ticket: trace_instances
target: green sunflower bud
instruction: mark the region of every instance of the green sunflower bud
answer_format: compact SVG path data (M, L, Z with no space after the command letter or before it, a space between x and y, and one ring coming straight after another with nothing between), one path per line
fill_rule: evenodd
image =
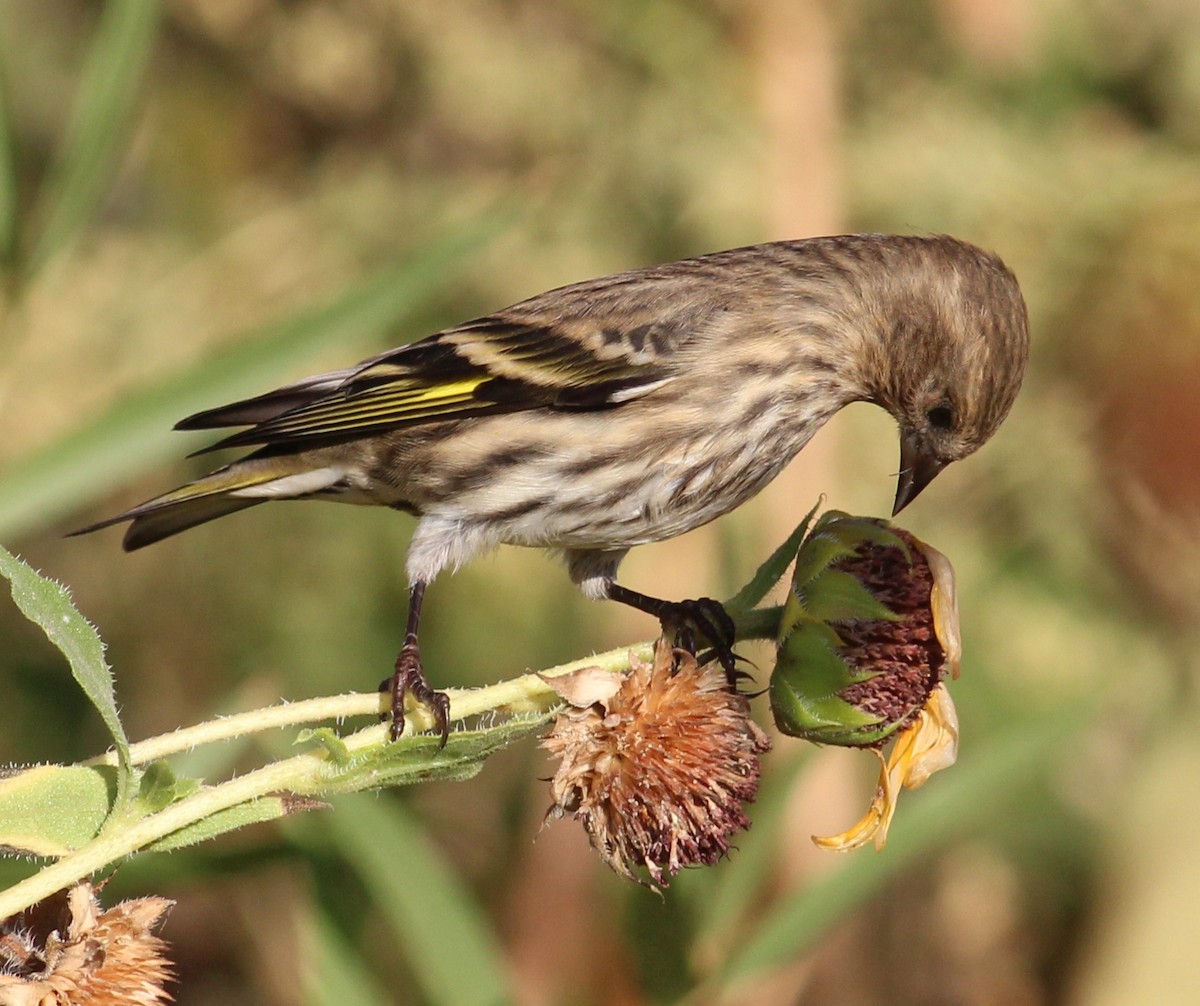
M956 674L960 648L952 569L942 555L888 522L829 511L818 520L798 551L791 587L782 613L776 665L768 691L776 724L783 733L823 744L876 748L916 718L945 674Z

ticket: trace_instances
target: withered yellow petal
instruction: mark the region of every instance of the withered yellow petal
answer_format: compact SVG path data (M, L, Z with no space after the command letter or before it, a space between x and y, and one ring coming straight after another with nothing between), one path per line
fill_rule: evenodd
M912 724L899 734L887 760L878 750L874 751L881 764L880 777L874 797L864 817L847 831L830 837L813 836L814 845L830 851L851 851L873 840L877 852L884 849L901 788L916 789L933 774L952 765L956 761L959 731L956 711L948 690L940 684L932 692L926 704Z

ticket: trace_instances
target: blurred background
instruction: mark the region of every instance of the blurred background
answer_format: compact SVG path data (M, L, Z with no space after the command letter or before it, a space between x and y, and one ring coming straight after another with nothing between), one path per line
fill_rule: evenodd
M808 836L841 831L860 816L875 784L872 758L776 738L751 830L728 862L679 876L662 899L610 874L569 820L539 833L551 766L531 741L494 758L474 781L340 800L335 808L123 866L104 897L157 893L179 901L168 923L183 1004L564 1003L1114 1004L1195 1002L1200 988L1196 641L1200 533L1200 7L1187 0L320 0L43 0L0 9L0 262L0 541L67 585L107 642L127 730L135 739L257 704L370 687L388 671L402 636L409 517L348 507L282 505L221 521L130 556L115 531L64 541L62 534L200 474L210 459L182 460L207 439L169 429L184 414L340 365L571 280L742 244L849 230L947 231L998 251L1023 281L1034 330L1033 366L1011 419L981 454L947 472L904 516L904 525L949 555L959 570L966 656L954 693L963 729L959 765L903 801L886 851L820 854ZM435 684L484 683L650 636L647 618L583 600L546 556L507 549L432 587L421 640ZM818 498L857 513L887 514L898 460L891 420L865 405L841 413L778 481L735 515L676 541L637 550L622 569L629 586L670 597L730 595ZM103 729L44 636L0 602L0 762L75 761L105 746ZM219 775L289 749L286 737L270 753L233 747L180 761L179 771ZM771 653L753 650L764 684ZM395 887L425 898L409 911ZM0 878L32 868L6 860Z

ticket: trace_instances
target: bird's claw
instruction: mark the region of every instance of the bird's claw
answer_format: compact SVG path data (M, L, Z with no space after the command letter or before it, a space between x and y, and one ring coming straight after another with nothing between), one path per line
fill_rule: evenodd
M747 675L737 670L737 656L732 649L736 634L736 624L721 603L711 598L698 598L671 603L672 610L663 620L664 631L674 631L677 646L695 655L697 651L696 640L697 634L708 642L711 648L700 656L704 660L716 658L725 671L731 689L736 689L738 681Z
M449 699L446 693L432 688L425 676L416 638L410 634L397 657L393 675L381 683L380 690L390 692L391 719L390 738L395 742L403 733L405 722L404 702L406 694L429 709L440 738L440 747L445 747L449 734Z

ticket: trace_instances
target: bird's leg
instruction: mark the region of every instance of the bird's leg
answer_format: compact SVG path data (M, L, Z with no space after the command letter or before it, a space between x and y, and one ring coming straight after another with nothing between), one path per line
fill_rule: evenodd
M664 631L674 632L678 645L694 654L696 649L693 631L708 642L725 671L731 687L735 687L741 675L736 668L736 657L732 651L736 628L735 624L720 602L710 598L671 601L651 597L614 583L608 584L606 594L609 599L623 603L658 618Z
M449 700L446 693L434 690L426 679L419 651L418 630L426 583L418 580L411 586L407 628L404 645L397 656L393 675L381 684L381 691L390 691L392 721L390 735L393 741L399 738L405 725L404 700L406 693L430 709L441 739L441 746L445 747L449 732Z

